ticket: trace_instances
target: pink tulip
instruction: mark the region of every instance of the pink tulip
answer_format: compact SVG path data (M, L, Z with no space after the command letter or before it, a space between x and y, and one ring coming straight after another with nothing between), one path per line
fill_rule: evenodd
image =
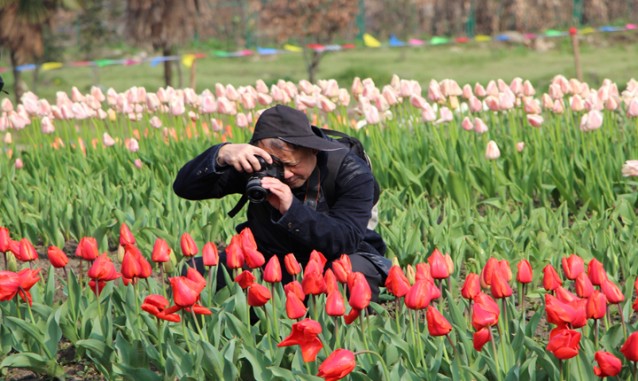
M488 128L486 124L478 117L474 119L474 131L478 134L482 134L488 131Z
M623 164L622 171L622 175L625 177L634 177L638 176L638 160L628 160Z
M103 135L103 145L107 147L110 147L116 144L115 140L107 133L109 132L104 132Z
M527 120L529 124L533 127L540 127L542 124L544 120L542 116L537 114L527 114Z
M496 143L492 140L490 140L487 145L485 155L486 159L491 160L495 160L499 158L500 156L500 151Z
M592 131L601 127L603 122L603 115L600 111L596 110L591 110L581 118L580 129L584 132Z

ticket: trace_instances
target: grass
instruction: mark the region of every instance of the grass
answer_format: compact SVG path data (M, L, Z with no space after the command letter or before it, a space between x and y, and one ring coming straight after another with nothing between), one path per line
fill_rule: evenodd
M342 87L349 87L354 76L373 78L378 85L386 84L394 73L402 78L418 80L426 87L431 79L451 78L462 84L479 82L484 84L488 81L499 78L508 81L517 76L530 81L544 90L552 77L559 74L575 78L574 64L569 39L564 38L549 40L555 47L542 53L523 46L514 46L503 43L490 43L454 44L438 46L395 48L360 48L327 54L321 63L317 77L321 79L336 78ZM32 72L25 72L24 77L29 88L41 97L54 100L57 91L69 92L74 85L84 92L88 91L92 85L98 84L106 89L110 87L121 92L133 86L142 86L152 91L163 85L163 65L152 67L147 63L131 66L109 66L95 69L66 67L58 70L39 73L40 80L34 91ZM236 86L254 84L258 78L272 84L280 79L298 81L307 77L302 54L289 53L272 56L258 56L238 58L221 58L210 56L198 61L196 69L196 91L213 88L215 83L232 84ZM598 86L603 79L608 78L622 86L638 72L638 45L631 42L638 39L634 32L584 36L581 45L581 58L584 80L592 86ZM188 86L190 70L182 66L183 87ZM11 73L5 73L4 77L9 90L14 85ZM174 73L174 87L178 87L178 75Z

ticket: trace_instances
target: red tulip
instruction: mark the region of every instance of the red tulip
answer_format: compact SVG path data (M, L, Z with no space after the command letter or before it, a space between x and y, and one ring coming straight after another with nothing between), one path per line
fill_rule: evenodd
M10 240L11 242L9 230L5 227L0 227L0 252L1 252L5 253L9 251L10 247Z
M312 250L309 257L309 261L317 261L321 266L321 267L322 272L324 268L327 263L327 260L324 255L320 252L316 250Z
M130 279L134 284L138 278L144 279L149 277L152 272L152 268L150 264L143 256L137 247L128 244L125 248L125 252L121 267L122 276L127 279Z
M119 242L121 246L131 245L135 245L135 238L132 233L128 227L125 223L122 223L120 227L120 231Z
M324 278L321 272L317 271L312 271L310 272L304 272L304 276L302 280L302 286L303 290L306 295L318 295L326 292L326 286Z
M99 254L97 242L94 237L82 237L76 249L75 255L85 260L92 261L96 260L98 258Z
M337 280L343 284L347 283L349 275L352 273L352 267L349 255L342 254L339 259L332 261L331 267Z
M579 350L579 344L581 336L580 332L565 328L555 328L550 333L550 337L546 349L556 357L561 360L566 360L576 356Z
M500 314L500 310L497 303L488 295L482 292L474 297L474 302L472 306L472 324L475 330L479 330L482 328L492 326L498 323L498 319Z
M360 315L361 314L361 310L356 309L352 308L348 314L344 316L344 322L348 325L349 325L357 319Z
M487 288L490 286L493 272L499 268L498 260L494 257L490 257L483 268L481 274L481 285L483 288Z
M335 275L333 271L329 267L324 274L324 279L326 286L326 294L327 294L333 291L338 291L339 289L339 284Z
M606 313L607 307L607 298L603 293L598 290L594 290L592 294L587 300L586 307L586 312L587 318L594 319L600 319L604 317Z
M430 266L430 273L434 279L445 279L449 277L450 273L445 259L441 252L436 248L435 248L431 254L427 259Z
M324 267L321 262L317 259L310 259L306 265L306 266L304 270L304 274L315 272L319 273L323 273L324 269Z
M582 298L587 298L593 293L594 289L593 285L589 277L583 272L575 279L575 290L577 295Z
M486 327L484 327L477 331L473 334L473 346L475 350L480 351L481 351L483 346L492 339L490 328Z
M410 285L408 280L406 276L399 265L393 265L390 269L387 277L385 282L385 286L389 292L393 294L397 298L405 296L410 289Z
M307 313L307 309L303 302L294 292L291 291L286 294L286 304L285 306L287 315L289 319L298 319L302 317Z
M300 300L304 300L306 296L303 290L302 286L297 280L290 282L285 284L283 288L284 288L284 293L286 294L289 292L294 292Z
M318 336L322 332L321 324L311 319L307 318L292 325L292 331L290 335L278 344L278 347L297 345L301 346L303 362L310 362L315 360L317 355L323 346Z
M580 299L577 295L560 286L554 290L556 298L557 298L563 302L567 303Z
M56 268L64 268L67 264L69 260L67 256L61 249L56 246L51 245L53 246L49 246L47 252L48 258L52 266Z
M265 267L263 275L264 282L273 283L281 282L282 278L282 272L280 263L279 258L274 254L269 260Z
M253 283L248 289L247 297L247 301L249 305L253 307L257 307L265 305L272 297L271 293L268 288L262 285L257 283Z
M355 356L353 352L345 349L337 349L327 357L319 366L317 376L325 379L325 381L336 381L342 379L354 369L356 365Z
M334 290L336 291L329 292L326 301L326 313L330 316L343 316L346 310L345 307L345 303L342 294L338 290Z
M432 283L434 283L434 279L431 273L431 268L429 263L419 263L417 264L416 265L415 282L421 280L426 280ZM408 270L411 268L409 265Z
M430 305L427 307L426 314L427 323L428 327L428 331L431 336L445 336L452 330L452 326L449 322L437 309Z
M284 263L286 270L289 274L293 276L301 272L301 267L297 260L296 259L293 253L288 253L284 258Z
M571 302L564 302L555 297L550 294L545 294L545 298L547 317L548 322L561 326L565 324L570 324L572 328L578 328L586 325L586 305L587 301L583 299L578 299Z
M17 273L20 284L19 285L18 293L23 300L31 305L32 305L32 300L31 295L29 291L40 279L39 273L40 269L35 269L25 268Z
M20 278L17 273L10 271L0 271L0 301L7 301L13 299L18 292L20 285Z
M634 362L638 361L638 331L631 333L630 335L622 346L620 350L626 358L630 361L634 361Z
M498 270L508 283L511 281L512 277L512 273L510 265L508 260L504 259L499 261L498 262Z
M244 254L242 249L239 235L235 235L231 237L231 241L225 249L226 253L227 267L231 269L242 268L244 263Z
M11 240L9 242L9 252L13 253L15 257L19 256L20 252L20 245L19 241Z
M615 377L620 371L622 367L622 361L614 355L608 352L602 351L597 351L594 356L595 360L598 364L598 367L594 367L594 371L595 375L602 378L605 377Z
M195 268L189 267L188 267L187 271L186 278L196 283L198 288L201 287L202 289L205 288L206 284L206 280L201 273L198 272Z
M573 280L577 278L580 274L584 272L584 262L581 257L574 254L571 254L568 258L563 257L561 260L563 271L567 279Z
M171 250L166 241L160 238L157 238L154 244L151 258L153 262L159 263L166 262L170 261L170 256Z
M185 257L192 257L197 254L199 250L194 241L191 235L187 231L181 235L180 244L182 252Z
M218 250L217 246L212 242L206 242L202 250L202 258L204 266L208 267L217 266L219 261L219 257Z
M239 284L242 289L246 289L252 285L256 279L252 272L247 270L244 270L244 271L235 277L235 282Z
M517 276L516 280L520 283L524 284L531 283L533 279L533 273L532 268L530 262L526 259L522 259L517 265Z
M431 286L431 282L426 280L419 280L414 283L406 295L404 299L405 304L408 308L416 310L425 309L430 303L432 299L432 287L436 288L436 286Z
M543 287L548 291L554 291L557 287L562 286L562 281L560 277L552 265L549 264L544 267L543 272Z
M88 272L88 277L96 281L111 281L117 279L122 275L117 272L113 263L106 253L104 253L96 258Z
M625 299L623 294L619 287L615 283L608 279L607 279L602 282L601 287L601 291L606 295L607 299L610 304L617 304L623 302Z
M506 279L506 276L501 269L493 271L492 279L490 285L490 289L491 293L494 298L505 298L511 296L513 292L509 284Z
M166 314L165 311L169 304L169 301L161 295L153 294L146 297L141 305L141 309L155 316L160 319L175 322L180 322L181 320L180 316L176 314Z
M348 287L350 291L349 303L352 308L360 310L367 308L370 303L371 299L371 290L368 282L363 273L358 272L354 272L349 276L348 283Z
M480 278L478 274L474 273L468 273L461 289L461 293L462 297L466 299L471 300L477 295L481 292Z
M204 289L205 285L192 280L183 276L179 276L170 278L169 278L173 294L174 303L178 307L170 310L170 314L181 308L192 307L199 299L201 291Z
M592 284L596 286L600 286L603 282L603 281L607 279L607 275L603 267L602 263L594 258L589 262L587 270L588 277L590 278Z
M22 238L19 242L19 254L15 253L17 259L23 262L29 262L38 259L38 255L32 243L26 238Z
M265 259L262 253L258 250L257 245L251 230L248 228L244 228L240 233L241 248L243 252L245 263L252 269L260 267L265 263Z

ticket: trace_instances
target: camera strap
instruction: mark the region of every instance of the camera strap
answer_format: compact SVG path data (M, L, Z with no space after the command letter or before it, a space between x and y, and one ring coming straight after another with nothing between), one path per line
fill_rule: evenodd
M248 197L244 194L243 194L234 207L227 213L230 218L234 217L244 206L248 201Z

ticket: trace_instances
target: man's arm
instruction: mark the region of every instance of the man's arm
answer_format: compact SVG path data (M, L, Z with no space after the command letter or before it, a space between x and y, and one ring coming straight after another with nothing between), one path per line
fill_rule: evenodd
M181 168L173 185L173 189L178 196L192 200L198 200L210 198L219 198L231 193L243 193L245 186L245 174L260 170L260 165L255 155L262 156L268 163L272 163L272 157L261 148L248 144L241 144L223 143L209 148Z

